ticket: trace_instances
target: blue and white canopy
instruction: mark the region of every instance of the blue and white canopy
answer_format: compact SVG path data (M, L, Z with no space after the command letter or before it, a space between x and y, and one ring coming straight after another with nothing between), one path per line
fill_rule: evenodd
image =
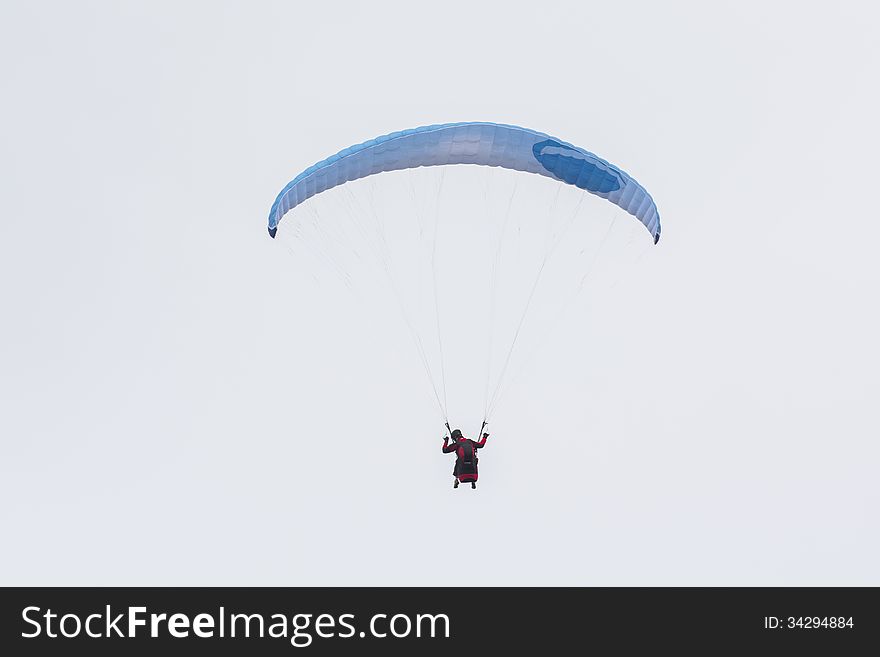
M661 231L659 213L649 193L629 175L588 151L536 131L516 126L483 122L461 122L420 127L389 134L349 147L301 172L279 193L270 211L268 225L270 235L274 237L282 217L290 210L314 195L348 182L383 172L427 166L466 164L493 166L543 175L588 191L613 203L634 216L645 225L657 243Z

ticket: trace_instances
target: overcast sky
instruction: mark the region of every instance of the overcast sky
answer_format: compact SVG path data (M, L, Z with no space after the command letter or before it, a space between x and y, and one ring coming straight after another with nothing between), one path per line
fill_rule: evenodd
M876 207L880 51L874 30L880 17L870 3L506 2L76 2L3 2L0 23L0 583L111 585L880 585L878 374L880 213ZM264 224L275 194L299 171L348 145L399 129L458 120L495 121L534 128L587 148L629 172L653 194L663 219L663 238L627 265L626 276L582 296L494 413L477 490L451 490L451 458L439 454L442 425L426 377L380 275L361 280L354 293L329 276L310 276L289 240L269 240ZM478 352L456 351L453 338L448 356L465 381ZM471 433L480 413L459 402L453 419ZM464 554L473 557L472 572L448 557ZM333 220L332 203L322 206L319 220ZM450 398L467 399L465 383Z

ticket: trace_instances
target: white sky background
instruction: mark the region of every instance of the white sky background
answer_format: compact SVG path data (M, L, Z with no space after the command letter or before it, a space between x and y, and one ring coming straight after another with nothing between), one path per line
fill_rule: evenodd
M612 3L77 3L4 2L0 27L0 584L567 585L880 585L878 374L880 216L876 208L880 53L874 30L879 17L869 3ZM487 120L533 127L587 148L632 173L657 199L664 234L614 287L582 299L514 386L493 419L478 490L451 490L452 459L439 453L442 426L408 335L379 277L358 297L326 273L309 278L281 240L268 239L265 216L276 194L297 172L345 146L398 129L456 120ZM450 554L471 554L474 572L447 565ZM486 354L476 348L452 356L460 368ZM472 413L451 419L471 434L480 418Z

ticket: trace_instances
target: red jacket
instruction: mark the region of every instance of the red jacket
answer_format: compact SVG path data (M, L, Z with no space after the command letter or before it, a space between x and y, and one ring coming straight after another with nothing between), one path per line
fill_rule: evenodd
M464 438L454 443L449 444L449 436L445 437L442 452L447 453L456 452L457 458L461 458L463 455L463 448L465 443L470 443L473 447L475 454L477 449L484 447L489 434L483 434L479 442Z

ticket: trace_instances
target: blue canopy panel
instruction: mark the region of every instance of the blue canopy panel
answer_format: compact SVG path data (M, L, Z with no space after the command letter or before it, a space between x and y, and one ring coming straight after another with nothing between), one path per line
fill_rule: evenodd
M627 174L592 153L539 132L515 126L482 122L461 122L420 127L388 134L345 149L301 172L279 194L270 210L268 227L270 235L274 238L281 218L290 210L314 195L347 182L382 172L427 166L470 164L493 166L539 174L576 186L608 200L634 216L645 225L657 243L661 231L659 213L649 193Z

